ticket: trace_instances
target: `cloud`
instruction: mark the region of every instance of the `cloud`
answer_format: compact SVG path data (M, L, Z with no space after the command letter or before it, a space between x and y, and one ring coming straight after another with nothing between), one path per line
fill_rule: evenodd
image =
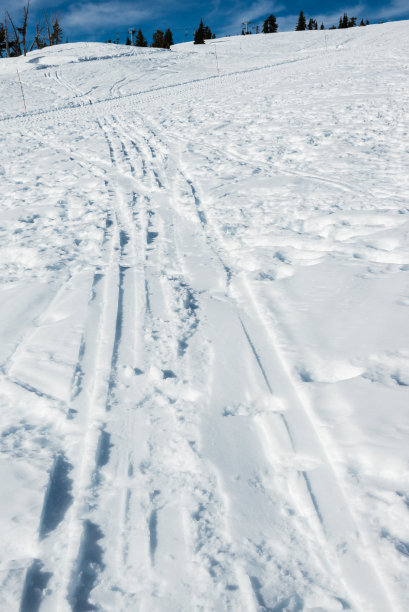
M123 0L109 0L105 2L81 2L72 4L64 14L63 24L65 29L75 29L77 31L93 31L124 26L135 26L144 21L152 17L156 12L158 7L151 4L148 9L141 5L127 2Z
M30 0L30 12L43 12L43 11L51 8L53 9L53 13L58 11L59 9L67 4L66 0ZM11 14L23 14L23 7L27 4L27 0L20 0L17 3L16 0L0 0L0 18L1 20L3 15L7 10Z
M409 7L408 0L395 0L376 11L375 12L376 17L380 19L390 19L398 17L408 17Z
M249 5L244 2L238 2L233 5L227 5L230 7L225 10L219 7L218 16L222 15L226 18L227 24L223 27L223 31L227 33L239 33L241 30L243 21L258 21L262 20L268 15L272 13L281 11L284 7L268 0L257 0Z

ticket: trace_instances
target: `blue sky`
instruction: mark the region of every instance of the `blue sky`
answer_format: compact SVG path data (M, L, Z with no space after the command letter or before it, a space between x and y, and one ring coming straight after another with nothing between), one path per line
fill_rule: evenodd
M71 42L80 41L104 41L109 38L115 39L118 32L122 42L125 42L127 30L131 27L141 28L146 38L151 42L153 32L157 29L172 28L175 41L192 40L194 30L203 16L204 21L218 37L241 33L241 21L250 20L255 24L261 24L266 17L272 13L277 17L280 31L294 30L300 9L309 17L316 18L320 24L322 20L326 27L338 24L339 16L345 12L350 16L363 17L369 19L371 23L400 19L409 19L409 0L394 0L387 2L377 0L325 3L321 0L296 1L245 0L210 0L206 3L196 0L151 0L147 1L133 0L31 0L32 23L45 10L58 13L64 32ZM19 22L25 0L0 0L0 20L6 9Z

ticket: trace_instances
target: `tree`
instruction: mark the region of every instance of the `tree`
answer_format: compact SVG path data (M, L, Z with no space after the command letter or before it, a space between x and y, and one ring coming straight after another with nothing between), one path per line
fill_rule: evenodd
M347 29L345 28L355 27L356 23L356 17L353 17L349 18L346 12L339 20L339 24L338 28L341 29Z
M174 44L173 37L171 30L169 28L165 31L164 38L164 48L169 49Z
M53 18L52 11L50 13L50 17L44 12L46 32L47 32L48 43L50 46L55 45L61 44L63 40L63 31L59 23L58 16L54 17Z
M152 47L157 48L164 48L164 35L163 31L159 30L158 30L154 33L153 34L153 38Z
M203 36L204 40L210 40L212 37L212 33L209 27L208 26L204 26L203 31Z
M128 35L127 34L126 43L124 43L128 46L132 45L131 44L131 41Z
M140 47L147 47L147 41L144 36L140 28L139 28L136 39L135 44L135 46Z
M201 19L200 24L198 28L195 32L194 39L194 44L205 44L203 19Z
M16 28L12 19L9 13L7 11L5 22L6 47L7 51L7 57L16 57L22 55L21 47L21 43L18 31L18 28ZM10 22L12 29L14 33L14 38L9 40L9 34L7 22L7 17Z
M4 27L2 23L0 23L0 57L3 57L3 52L4 52L6 47L5 40L5 34Z
M302 31L306 30L306 20L302 10L300 13L296 28L294 29L297 31Z
M29 25L28 21L30 6L30 0L26 0L26 4L23 8L23 19L21 25L16 26L12 18L7 11L5 15L4 23L0 23L0 58L5 51L6 57L15 57L26 54L36 48L39 49L46 46L46 42L41 34L44 28L39 22L36 24L34 36L31 45L28 39ZM60 36L62 36L62 30L60 29ZM59 28L58 19L57 21L57 28Z
M57 45L62 43L63 41L63 31L59 23L58 17L56 17L53 23L53 25L51 37L52 42L50 43L53 45Z
M307 28L309 30L316 30L318 29L318 25L316 20L311 18L310 17Z
M44 27L39 24L41 23L37 23L36 26L36 32L31 46L30 51L34 48L41 49L47 46L44 38L42 35L42 31Z
M323 23L322 23L320 27L320 30L325 30L325 27Z
M262 32L265 33L276 33L278 28L278 24L277 23L276 18L272 13L264 22Z
M7 17L5 17L4 26L5 47L6 53L6 57L8 57L9 58L11 54L10 51L9 37L8 30Z

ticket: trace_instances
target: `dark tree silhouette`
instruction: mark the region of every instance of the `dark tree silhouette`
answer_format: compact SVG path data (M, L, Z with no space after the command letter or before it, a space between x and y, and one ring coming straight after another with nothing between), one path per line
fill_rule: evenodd
M278 28L278 24L277 23L276 18L272 13L264 22L262 32L265 33L276 33Z
M300 10L299 18L295 29L297 31L302 31L306 30L306 20L302 10L301 12Z
M200 24L198 28L195 32L194 39L194 44L205 44L203 19L201 19Z

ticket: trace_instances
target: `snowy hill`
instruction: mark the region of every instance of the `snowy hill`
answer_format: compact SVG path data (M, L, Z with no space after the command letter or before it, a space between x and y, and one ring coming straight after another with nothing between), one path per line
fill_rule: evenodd
M182 43L167 51L100 44L69 44L30 53L26 58L0 59L0 232L0 490L0 609L10 611L301 611L400 611L409 610L409 275L409 78L409 21L361 28L227 38L200 47ZM25 113L17 69L28 105Z

